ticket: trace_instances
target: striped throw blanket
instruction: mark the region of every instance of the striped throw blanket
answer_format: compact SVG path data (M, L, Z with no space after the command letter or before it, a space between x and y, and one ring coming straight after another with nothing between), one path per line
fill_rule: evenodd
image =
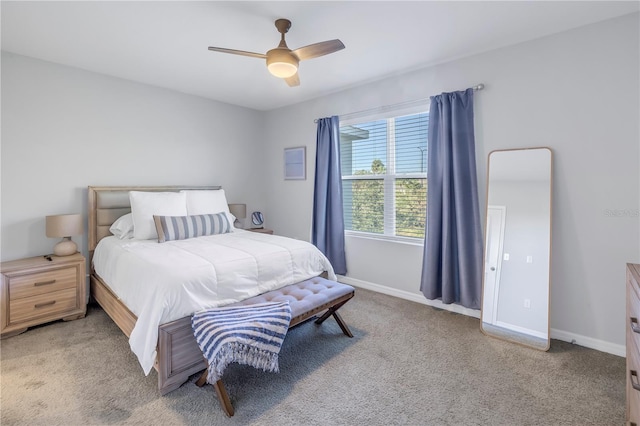
M288 300L284 302L273 302L241 306L213 308L195 313L192 318L192 326L197 343L208 361L208 382L214 384L221 378L227 366L233 362L249 365L262 370L272 372L279 372L278 356L291 319L291 310Z

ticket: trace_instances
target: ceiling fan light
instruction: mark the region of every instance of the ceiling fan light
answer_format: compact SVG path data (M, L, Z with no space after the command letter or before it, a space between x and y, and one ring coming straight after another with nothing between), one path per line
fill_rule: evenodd
M280 49L273 49L267 53L267 66L270 73L275 76L281 78L288 78L296 74L298 67L298 61L288 50Z
M275 62L268 65L268 68L271 74L277 77L282 78L288 78L294 75L297 71L297 67L293 64L282 62Z

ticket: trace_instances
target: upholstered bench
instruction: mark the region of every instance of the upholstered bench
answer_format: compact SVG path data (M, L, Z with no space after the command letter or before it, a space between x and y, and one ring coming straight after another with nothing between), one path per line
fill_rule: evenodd
M349 337L353 337L352 333L337 311L341 307L353 297L355 293L354 287L319 277L315 277L310 279L259 295L227 306L236 306L272 302L289 301L292 314L289 328L311 319L317 314L326 310L323 314L316 319L315 324L322 324L329 316L333 316L343 333ZM229 416L233 416L234 410L227 393L221 380L219 380L213 385L224 412ZM206 384L208 370L205 370L196 383L200 388Z

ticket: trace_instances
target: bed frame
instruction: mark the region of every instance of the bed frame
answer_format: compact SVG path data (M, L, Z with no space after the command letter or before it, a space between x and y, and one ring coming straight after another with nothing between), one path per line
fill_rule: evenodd
M130 212L129 191L176 192L183 190L218 190L221 186L114 186L108 187L88 186L88 244L90 276L90 293L92 297L111 318L127 337L129 337L137 320L136 316L127 308L94 271L92 265L92 257L97 244L102 238L111 235L109 228L119 217ZM158 335L157 357L154 366L158 374L158 388L161 396L178 388L193 375L207 368L207 364L193 334L190 317L185 317L174 321L160 325ZM329 317L335 311L337 307L326 316ZM327 278L326 272L320 277Z
M126 307L93 270L91 260L97 244L102 238L111 235L109 229L112 223L121 216L130 212L129 191L177 192L184 189L199 190L218 190L221 186L164 186L147 187L143 186L127 187L122 186L108 187L88 186L88 241L91 295L100 305L127 337L129 337L137 320L136 316ZM156 361L154 367L158 373L158 391L163 395L178 388L194 374L208 367L195 340L191 326L190 317L185 317L159 326L159 334Z

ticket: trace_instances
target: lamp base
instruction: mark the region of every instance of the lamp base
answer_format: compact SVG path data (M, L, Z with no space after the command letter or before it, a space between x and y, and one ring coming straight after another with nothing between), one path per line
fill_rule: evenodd
M71 240L71 237L64 237L64 239L55 245L53 253L57 256L68 256L77 253L77 247L76 243Z

